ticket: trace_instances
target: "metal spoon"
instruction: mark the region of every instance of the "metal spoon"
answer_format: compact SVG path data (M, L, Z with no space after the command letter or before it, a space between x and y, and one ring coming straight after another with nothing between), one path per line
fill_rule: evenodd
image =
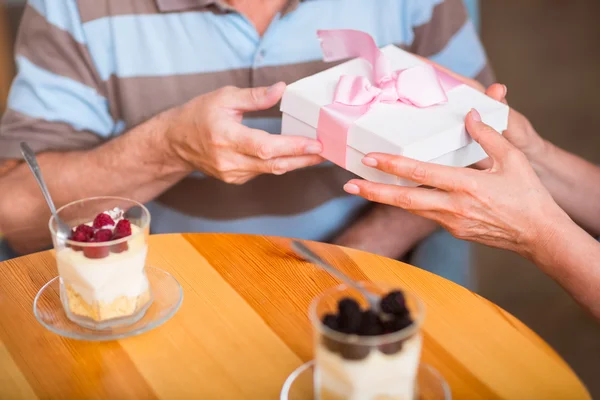
M55 206L41 173L40 168L33 151L25 142L21 142L20 145L21 151L24 158L31 170L37 182L38 183L46 201L57 223L57 235L60 239L65 240L69 238L71 234L71 228L63 221L58 216Z
M333 266L326 262L302 243L294 240L291 246L294 251L305 260L317 265L359 292L368 302L372 311L376 313L380 313L380 296L367 290L361 285Z

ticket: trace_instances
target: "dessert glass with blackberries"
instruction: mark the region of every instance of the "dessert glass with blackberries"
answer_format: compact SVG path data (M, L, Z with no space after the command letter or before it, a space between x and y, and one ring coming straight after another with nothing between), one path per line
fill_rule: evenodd
M361 284L368 290L381 296L380 310L370 310L367 300L357 291L345 285L341 285L328 290L314 300L310 310L310 317L314 327L315 341L315 398L322 400L355 399L394 399L411 400L415 398L416 381L420 358L422 343L420 328L424 317L424 305L416 296L407 291L366 282Z
M149 211L141 204L135 201L117 197L96 197L73 202L59 209L58 217L72 228L71 235L65 241L57 232L57 221L52 217L49 223L55 249L60 285L60 298L67 316L72 321L81 326L92 329L103 330L130 325L142 318L152 302L152 295L145 269L147 255L150 220Z

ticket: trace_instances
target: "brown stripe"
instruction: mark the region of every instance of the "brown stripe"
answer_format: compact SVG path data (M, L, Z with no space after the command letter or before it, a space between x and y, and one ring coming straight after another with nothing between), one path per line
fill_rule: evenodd
M186 178L156 200L160 203L190 216L221 220L230 220L255 216L278 215L288 215L297 214L311 210L329 200L347 195L342 188L347 181L355 176L339 167L332 165L327 166L308 168L291 172L283 176L263 175L243 185L231 185L212 178Z
M0 159L22 159L19 144L23 141L27 142L34 151L38 152L52 150L71 150L91 148L102 142L102 138L95 134L87 131L75 131L72 126L65 123L57 122L51 122L30 117L10 109L4 114L0 128Z
M336 63L326 63L320 60L316 60L303 63L253 69L247 68L205 73L154 77L141 77L119 78L112 76L107 84L108 98L113 118L125 120L128 127L134 126L165 110L182 104L199 95L216 90L224 86L231 85L242 88L265 86L281 81L291 83L300 79L336 65ZM278 105L271 109L247 114L248 118L267 117L275 117L280 116Z
M495 82L495 75L493 70L491 66L490 66L488 62L477 75L474 79L481 83L486 87L486 88Z
M212 12L216 14L223 14L229 12L228 10L215 4L207 4L202 0L171 0L172 6L159 8L157 4L157 0L77 0L82 23L86 23L92 21L105 17L119 16L124 15L138 15L157 14L169 12L196 11L203 11Z
M468 20L468 14L465 6L462 0L445 0L434 8L431 20L420 26L414 28L415 37L413 42L410 47L411 52L425 57L429 57L435 55L445 48L450 40L464 25Z
M33 259L20 258L2 264L0 270L0 292L2 296L0 303L0 313L2 320L0 327L0 341L5 344L13 359L37 395L42 399L125 398L155 399L155 394L145 380L136 369L128 355L117 341L98 343L65 339L41 327L34 316L31 307L37 291L47 282L56 276L56 264L52 253L48 252Z
M247 235L219 235L211 236L210 246L206 246L202 235L185 234L184 238L189 241L210 264L244 299L265 321L268 326L305 362L313 358L312 329L307 314L312 299L325 290L340 284L332 276L310 265L297 260L296 256L289 250L289 239L263 238ZM370 281L365 274L354 261L339 248L323 244L312 243L309 245L327 261L351 277L359 281ZM287 267L263 269L264 260L270 260L274 263L286 263ZM295 293L285 297L284 293Z
M27 6L23 15L17 42L16 53L23 56L36 65L55 74L70 78L96 90L102 95L106 96L105 86L98 74L87 47L79 43L67 32L50 23L33 7Z
M80 15L82 23L88 22L108 16L113 16L135 14L139 15L146 14L155 14L160 13L155 0L136 0L132 1L128 0L77 0Z

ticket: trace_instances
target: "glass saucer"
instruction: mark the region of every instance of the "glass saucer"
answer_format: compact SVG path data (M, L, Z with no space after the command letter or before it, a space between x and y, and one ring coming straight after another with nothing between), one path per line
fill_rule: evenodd
M54 278L43 286L34 298L33 311L36 318L44 327L56 334L72 339L92 341L104 341L120 339L141 334L159 326L167 321L178 311L183 299L183 290L178 281L169 273L161 269L153 267L146 267L146 271L152 292L153 300L144 316L136 322L127 326L104 330L94 330L82 327L68 319L60 299L60 292L59 277Z
M314 365L314 359L303 364L290 374L283 385L280 395L280 400L315 400L313 379ZM417 393L414 400L449 400L452 398L450 388L439 372L428 364L421 363L419 367L417 381Z

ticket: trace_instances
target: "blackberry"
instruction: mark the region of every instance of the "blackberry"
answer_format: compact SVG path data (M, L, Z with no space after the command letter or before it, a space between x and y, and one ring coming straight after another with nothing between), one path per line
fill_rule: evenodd
M341 300L338 304L339 315L338 317L339 331L348 334L353 334L357 333L360 327L361 321L361 312L359 304L355 300L348 298L346 298Z
M392 291L381 299L380 306L382 311L388 314L399 315L405 315L408 311L406 307L405 298L401 291Z
M403 339L398 341L385 344L379 346L379 350L383 353L389 355L395 354L401 350L403 345Z
M340 353L343 358L349 360L360 360L366 358L369 354L371 350L369 346L354 344L349 344L345 343L340 345Z
M383 333L383 326L377 314L370 310L367 310L362 313L361 318L361 323L358 332L359 335L364 336L374 336L379 335Z

